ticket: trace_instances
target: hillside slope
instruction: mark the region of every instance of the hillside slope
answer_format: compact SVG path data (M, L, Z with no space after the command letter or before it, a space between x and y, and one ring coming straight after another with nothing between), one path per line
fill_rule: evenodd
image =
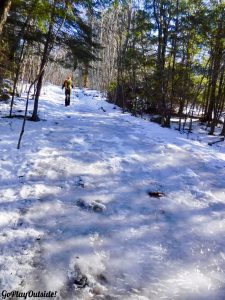
M16 149L18 137L22 122L18 119L0 119L0 241L1 245L0 258L1 290L36 291L54 291L57 299L119 299L123 300L196 299L223 300L225 293L225 186L225 154L198 142L188 140L177 132L122 113L109 104L95 91L77 89L70 107L64 107L64 95L59 87L49 86L46 95L42 95L40 103L40 116L42 120L37 123L27 122L21 149ZM23 110L24 102L17 100L15 111ZM1 116L5 115L8 107L1 105Z

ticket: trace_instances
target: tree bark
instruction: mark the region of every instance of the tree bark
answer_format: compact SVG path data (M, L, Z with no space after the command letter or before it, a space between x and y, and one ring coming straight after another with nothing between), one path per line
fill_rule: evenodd
M49 54L49 50L51 39L53 27L52 21L49 26L48 32L45 43L44 50L41 62L40 70L39 73L40 75L37 82L36 91L34 102L34 106L33 110L32 117L31 119L34 121L38 121L40 120L38 116L38 104L41 90L42 86L43 79L45 71L45 67L48 59Z
M217 31L215 43L212 53L212 67L211 86L209 100L209 105L207 114L206 118L208 122L212 121L212 116L214 111L214 120L215 118L215 110L217 97L216 94L218 80L220 72L220 68L223 54L223 44L222 40L223 36L223 24L222 15L221 18L218 22L218 26ZM213 125L211 129L209 134L213 134Z
M159 92L161 105L162 117L162 127L170 127L170 120L171 114L167 104L167 95L166 97L167 92L166 81L165 68L166 56L166 52L168 41L168 30L171 18L168 8L163 1L159 1L157 6L157 1L153 1L154 16L157 26L158 34L158 38L157 61L157 68L159 79L158 77L159 83Z
M25 41L24 39L21 51L20 56L18 63L18 66L16 71L16 75L14 80L13 89L12 97L10 107L10 117L12 117L12 113L14 102L15 95L16 93L16 89L20 73L21 66L23 58L24 51L25 45Z
M11 0L1 0L0 7L0 35L1 35L3 27L7 19L8 12L10 11L11 5Z

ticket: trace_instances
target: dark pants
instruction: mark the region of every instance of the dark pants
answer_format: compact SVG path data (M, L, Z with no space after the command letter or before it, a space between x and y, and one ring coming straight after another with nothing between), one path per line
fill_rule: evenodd
M71 89L65 89L65 106L69 106L70 104Z

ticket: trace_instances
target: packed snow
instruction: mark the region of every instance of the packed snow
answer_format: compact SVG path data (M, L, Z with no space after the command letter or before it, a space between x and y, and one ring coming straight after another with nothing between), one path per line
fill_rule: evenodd
M104 97L98 92L86 89L76 89L69 107L64 107L64 94L60 88L49 84L44 90L39 103L41 122L27 122L20 150L16 149L22 122L19 118L0 118L0 244L0 291L54 291L56 297L50 299L115 300L157 300L161 299L198 300L221 300L225 299L225 146L211 147L204 142L188 139L177 131L163 128L158 125L122 112L119 108L106 102ZM14 109L15 114L22 114L26 99L17 99ZM1 104L0 108L2 117L7 115L9 110L8 104ZM29 110L32 110L33 101L30 99Z

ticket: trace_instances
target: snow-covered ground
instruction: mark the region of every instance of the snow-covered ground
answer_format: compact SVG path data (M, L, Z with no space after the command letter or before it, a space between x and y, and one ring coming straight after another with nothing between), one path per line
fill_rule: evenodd
M120 109L115 109L95 91L76 89L76 94L70 107L63 107L64 97L61 87L49 86L47 94L40 99L40 123L27 122L20 151L16 148L22 121L18 119L0 118L0 290L37 291L56 291L56 299L153 300L165 299L194 300L225 300L225 155L224 146L211 148L205 143L191 140L173 130L165 129L156 124L121 113ZM0 105L0 116L7 115L9 108L5 103ZM17 100L15 108L16 115L24 106L24 101ZM163 192L162 198L150 197L149 192Z

